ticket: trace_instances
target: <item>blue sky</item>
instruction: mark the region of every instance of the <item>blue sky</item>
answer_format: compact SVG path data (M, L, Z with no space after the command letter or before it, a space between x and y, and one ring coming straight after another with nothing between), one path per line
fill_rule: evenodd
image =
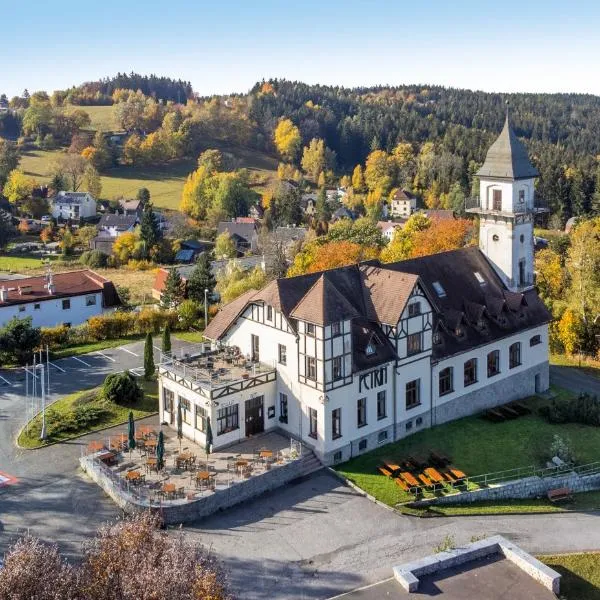
M189 80L200 94L246 92L256 80L272 77L347 86L381 84L429 83L491 91L574 91L600 94L597 60L600 56L600 3L594 2L539 0L504 1L378 0L292 1L260 0L193 1L71 0L40 0L18 1L0 0L2 55L0 59L0 91L12 96L25 89L50 91L124 71L162 74Z

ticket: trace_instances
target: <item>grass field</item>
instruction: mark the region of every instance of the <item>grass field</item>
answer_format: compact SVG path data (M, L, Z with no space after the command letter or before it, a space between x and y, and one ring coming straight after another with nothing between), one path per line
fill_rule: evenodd
M541 561L557 571L562 575L560 590L560 598L566 600L600 600L600 553L596 552L547 556L537 556Z
M547 458L554 434L569 440L577 460L581 464L597 461L600 454L600 428L574 424L552 425L537 415L537 409L547 401L531 397L527 402L534 412L530 415L501 423L492 423L475 416L465 418L416 433L393 444L388 444L336 467L341 474L379 500L391 506L412 500L412 495L404 492L390 479L380 474L377 469L383 458L389 458L398 461L411 455L427 457L430 450L436 450L452 458L453 465L471 476L532 465L542 465ZM570 393L562 390L556 397L567 397Z
M13 256L0 256L0 272L6 271L7 272L18 272L31 269L43 269L42 258L36 258Z
M103 199L111 199L121 197L134 197L140 187L146 187L150 192L155 207L177 210L180 204L182 189L188 174L196 168L196 159L185 159L151 167L118 166L106 171L101 177ZM222 152L231 154L235 159L236 167L249 169L254 189L260 192L276 177L277 160L260 152L243 148L221 147ZM47 182L50 176L50 168L52 163L62 151L58 150L49 151L33 150L23 153L19 167L27 174L39 182ZM86 107L88 108L103 109L112 107Z
M75 345L51 351L53 360L72 356L77 356L103 350L108 348L112 348L143 339L145 336L141 334L137 335L124 336L117 339L112 339Z
M125 406L114 404L109 405L106 417L101 422L97 422L93 426L58 434L53 437L49 437L46 443L42 443L39 439L41 427L41 415L36 416L28 425L30 433L27 433L27 425L20 433L18 439L19 445L26 448L37 448L47 444L82 435L104 428L113 426L127 422L130 410L135 419L143 418L158 411L158 386L156 381L146 381L142 379L138 380L144 391L144 399L135 405ZM48 406L58 418L63 418L70 413L78 406L85 405L107 406L102 399L96 397L100 388L94 388L90 390L84 390L64 397Z
M89 129L107 131L112 131L120 129L114 118L114 111L115 107L111 105L107 106L85 106L69 107L70 110L74 108L83 110L89 114L91 121Z

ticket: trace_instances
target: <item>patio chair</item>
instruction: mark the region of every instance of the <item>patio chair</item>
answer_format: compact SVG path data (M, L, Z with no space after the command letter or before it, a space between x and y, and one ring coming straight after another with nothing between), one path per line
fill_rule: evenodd
M177 488L177 497L182 498L186 497L185 496L185 490L184 486Z

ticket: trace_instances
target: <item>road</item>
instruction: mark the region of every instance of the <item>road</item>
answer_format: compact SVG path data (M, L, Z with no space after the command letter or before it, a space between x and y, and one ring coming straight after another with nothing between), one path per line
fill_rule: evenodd
M600 379L572 367L558 366L550 366L550 382L551 384L577 392L585 392L596 395L600 395Z
M230 573L231 584L240 598L252 600L325 598L390 576L392 566L430 553L448 534L459 544L469 542L472 536L502 534L533 553L600 549L600 515L593 513L420 519L399 515L375 504L343 484L325 469L307 477L236 508L216 514L194 526L185 527L181 534L210 548L223 560ZM18 484L0 487L0 552L4 551L16 536L27 530L43 539L57 542L68 557L75 559L81 556L81 544L103 523L118 516L119 511L96 486L79 473L76 463L82 449L94 435L35 451L17 450L12 442L24 420L22 388L12 385L0 388L0 471L18 478ZM56 362L65 372L54 369L51 390L53 397L99 383L107 373L141 366L143 342L124 346L129 352L117 349L104 351L106 356L81 356L82 360L94 365L89 367L69 359ZM575 385L585 386L590 383L587 377L569 373Z

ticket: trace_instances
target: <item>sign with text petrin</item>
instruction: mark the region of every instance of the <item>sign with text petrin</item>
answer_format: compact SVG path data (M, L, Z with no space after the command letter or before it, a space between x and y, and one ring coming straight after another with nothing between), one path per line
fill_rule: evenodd
M382 367L378 369L364 374L359 377L359 393L362 393L363 389L368 390L387 384L387 367Z

